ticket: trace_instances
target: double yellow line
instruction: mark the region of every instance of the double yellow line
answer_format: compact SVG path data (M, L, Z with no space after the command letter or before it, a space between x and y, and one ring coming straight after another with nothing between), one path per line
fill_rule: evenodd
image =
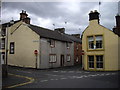
M14 85L5 87L6 88L14 88L19 86L23 86L24 85L29 84L35 81L35 79L30 77L18 75L13 74L9 73L8 74L10 75L22 78L28 79L30 81L27 82Z

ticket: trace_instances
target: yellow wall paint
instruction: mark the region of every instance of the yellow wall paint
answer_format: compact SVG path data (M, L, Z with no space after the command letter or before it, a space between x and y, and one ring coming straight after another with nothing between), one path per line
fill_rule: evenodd
M27 26L28 25L23 22L19 22L15 24L14 23L14 27L11 26L9 29L8 36L8 48L9 50L9 46L10 42L15 42L15 54L9 54L9 51L8 54L8 63L9 65L13 65L23 67L30 67L35 68L36 66L36 58L34 54L34 50L38 50L39 52L39 48L40 44L39 46L40 42L39 44L40 38L40 36L38 35ZM38 59L37 66L38 68L39 66L39 56L38 54L37 61ZM20 24L20 27L15 31L12 29L17 29L15 28L19 26ZM11 29L13 33L13 31L14 31L13 35L12 33L11 35ZM37 41L39 42L34 42Z
M87 29L83 32L82 43L82 48L85 52L85 55L83 56L84 66L85 70L88 70L87 65L87 55L94 55L99 54L97 55L102 54L104 55L104 70L118 70L118 35L114 34L113 32L106 28L102 26L97 23L97 20L91 20L89 24L88 28L85 28ZM86 39L87 41L87 36L91 36L89 35L103 35L104 39L103 37L104 49L103 51L87 51L87 43ZM120 51L120 48L119 49Z

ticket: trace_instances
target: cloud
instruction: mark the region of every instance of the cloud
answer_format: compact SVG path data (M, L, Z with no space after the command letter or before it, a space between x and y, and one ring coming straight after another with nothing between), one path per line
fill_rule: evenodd
M11 20L13 16L14 20L18 20L19 18L19 14L21 11L22 10L26 10L28 14L31 19L31 24L37 25L40 26L47 28L52 29L59 27L66 27L66 33L72 34L76 33L80 33L81 34L88 25L89 21L88 15L91 10L98 10L99 12L99 6L98 2L3 2L2 5L2 20L3 22L7 22ZM100 20L102 25L108 28L112 29L115 24L115 18L114 18L117 12L117 2L102 2L101 6L100 7L100 11L101 15ZM55 24L55 27L52 25ZM67 22L67 24L64 23Z

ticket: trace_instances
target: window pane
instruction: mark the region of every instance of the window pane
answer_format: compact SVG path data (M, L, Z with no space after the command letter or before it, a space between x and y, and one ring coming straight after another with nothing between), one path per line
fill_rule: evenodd
M14 54L14 50L15 46L14 47L14 42L10 42L10 54Z
M88 56L88 58L89 68L94 68L94 56Z
M102 48L102 36L96 36L96 48Z
M52 63L56 62L56 55L50 55L50 60L48 61Z
M89 49L94 49L94 40L93 36L92 36L88 37L88 39Z
M96 58L96 68L103 68L103 55L97 55Z

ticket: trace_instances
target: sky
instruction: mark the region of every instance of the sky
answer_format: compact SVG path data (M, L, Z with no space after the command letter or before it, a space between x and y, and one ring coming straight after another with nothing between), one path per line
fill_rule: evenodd
M99 7L99 1L95 2L79 2L75 1L71 2L37 2L33 1L35 2L2 2L1 17L2 15L2 23L8 22L13 19L15 20L19 20L21 11L24 10L28 13L28 17L32 18L31 19L31 24L54 30L56 28L65 28L65 32L68 34L82 34L82 33L89 24L89 18L88 14L90 13L90 11L98 10L96 11L100 12L100 24L106 27L107 28L112 30L112 28L116 25L115 20L115 16L117 15L118 11L118 2L102 2L101 0L101 4ZM66 22L68 23L65 23Z

